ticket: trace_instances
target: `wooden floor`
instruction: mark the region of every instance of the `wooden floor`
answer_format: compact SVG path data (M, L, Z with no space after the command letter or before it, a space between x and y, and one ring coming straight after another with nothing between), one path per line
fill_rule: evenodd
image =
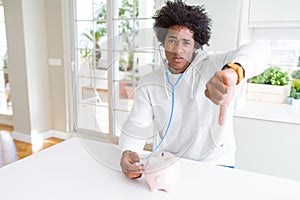
M63 141L63 140L55 138L51 138L44 140L40 147L38 148L28 143L23 142L19 141L13 139L12 136L13 127L5 125L0 124L0 167L4 166L11 163L28 156L38 151L40 151L56 144Z

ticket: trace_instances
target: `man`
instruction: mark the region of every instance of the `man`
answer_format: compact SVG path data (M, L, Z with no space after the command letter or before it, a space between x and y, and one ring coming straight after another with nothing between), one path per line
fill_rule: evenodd
M124 124L120 138L120 147L123 152L120 164L123 171L128 178L139 178L142 174L145 166L137 164L140 160L139 156L145 144L145 129L153 123L164 144L164 150L171 152L177 156L222 166L234 166L235 158L235 143L233 129L233 115L235 95L234 90L243 79L256 75L264 69L263 67L267 65L268 51L256 44L242 46L236 50L230 52L209 54L202 50L203 45L208 45L211 33L211 21L203 7L195 6L190 6L179 0L173 1L167 1L165 6L158 10L153 18L155 19L154 28L157 37L165 50L164 69L155 71L144 76L141 80L138 88L135 92L134 104L127 120Z

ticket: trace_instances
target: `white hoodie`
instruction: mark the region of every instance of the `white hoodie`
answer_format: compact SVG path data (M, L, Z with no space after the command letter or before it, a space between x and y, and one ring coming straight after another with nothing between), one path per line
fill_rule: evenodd
M221 70L224 65L229 62L235 62L241 64L245 71L245 80L248 78L258 74L266 68L269 55L269 51L265 46L257 44L250 44L239 47L237 50L225 53L207 53L200 50L196 52L195 57L190 65L185 71L182 77L174 88L174 105L171 123L162 147L165 150L173 153L177 156L218 165L223 165L234 166L235 160L235 140L233 130L233 118L234 104L236 96L235 95L227 109L225 123L222 127L218 125L219 107L211 102L204 94L205 86L216 71ZM168 73L171 83L175 83L181 74L172 74L165 66L164 69L154 71L146 75L140 80L138 88L135 90L135 94L133 107L126 121L123 126L119 142L120 147L122 151L129 150L142 153L146 140L152 140L151 137L155 138L157 134L161 137L165 134L169 120L172 107L172 86L167 82L166 71ZM149 127L155 127L153 129L149 132Z

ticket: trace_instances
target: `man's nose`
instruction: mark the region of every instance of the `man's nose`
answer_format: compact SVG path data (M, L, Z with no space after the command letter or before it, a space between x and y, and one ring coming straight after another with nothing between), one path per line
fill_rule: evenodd
M178 42L175 47L174 49L174 53L178 53L176 54L181 53L184 51L184 46L182 42Z

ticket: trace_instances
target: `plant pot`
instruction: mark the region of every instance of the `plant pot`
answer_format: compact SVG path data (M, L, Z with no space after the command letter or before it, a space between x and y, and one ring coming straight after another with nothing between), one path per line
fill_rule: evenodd
M133 86L126 86L125 88L127 97L129 98L127 99L133 99L134 97L134 93L135 87Z
M292 103L292 101L293 97L287 97L286 100L286 104L287 104L291 105Z
M130 83L125 81L120 81L119 84L119 98L122 99L128 99L126 88Z
M278 86L263 84L261 84L247 83L247 98L248 100L259 101L275 103L284 103L286 99L288 86Z

